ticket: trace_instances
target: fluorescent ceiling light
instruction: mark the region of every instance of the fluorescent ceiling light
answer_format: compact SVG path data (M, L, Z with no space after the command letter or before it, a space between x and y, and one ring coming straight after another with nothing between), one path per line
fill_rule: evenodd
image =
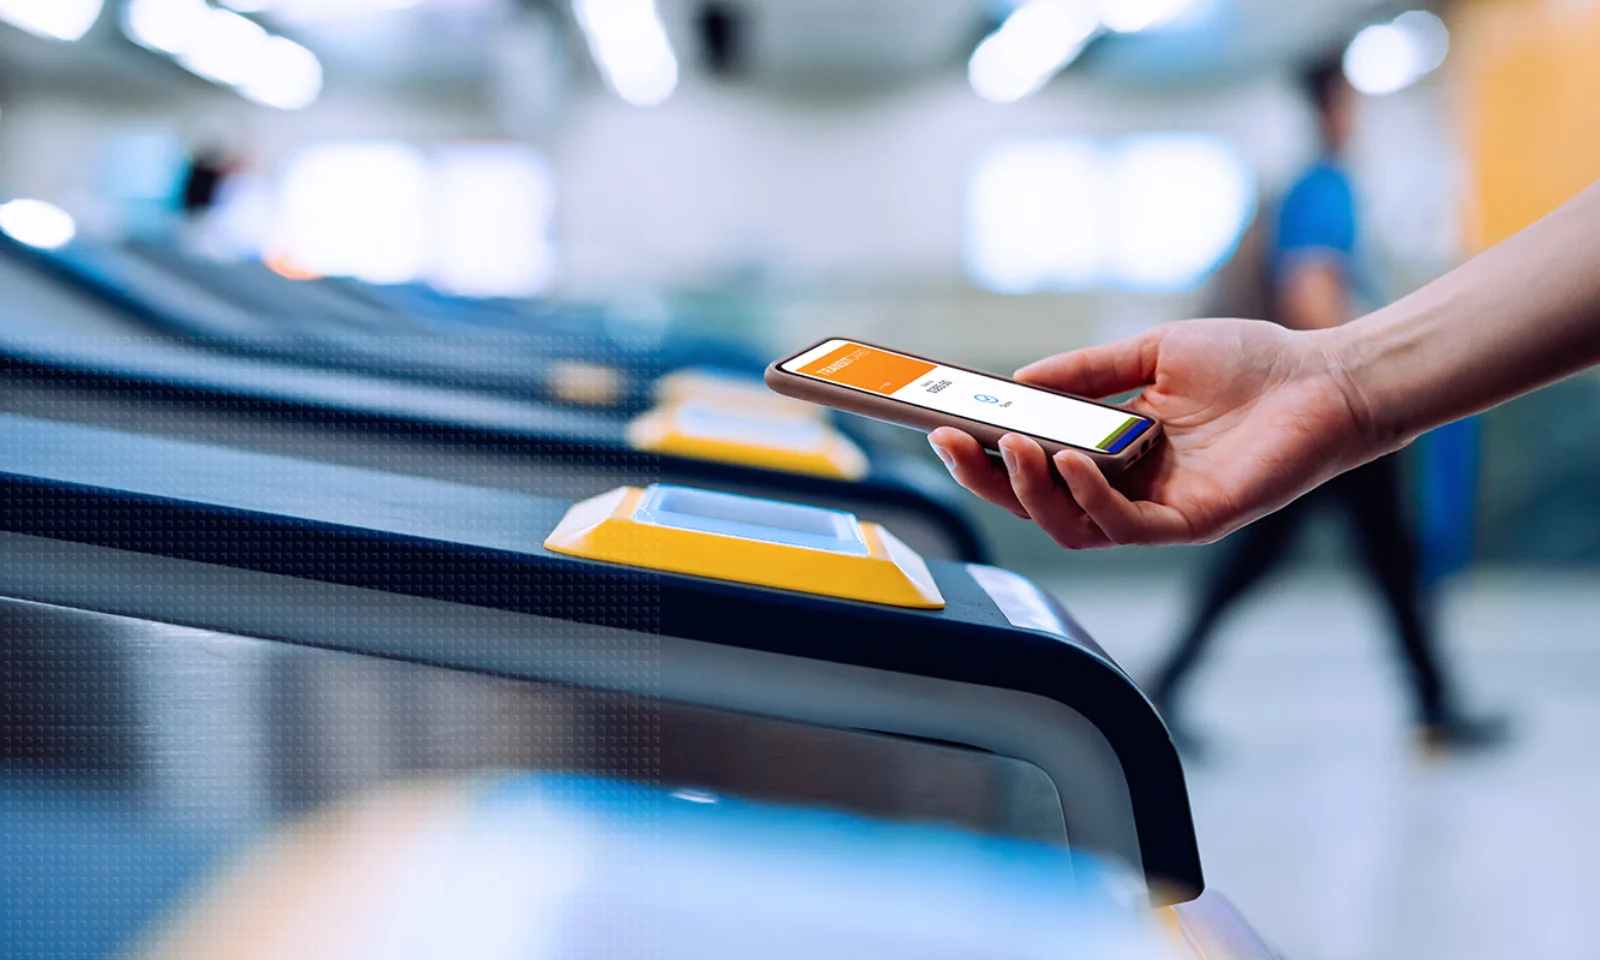
M423 0L225 0L225 5L241 12L268 12L287 21L312 22L355 18L410 9L419 5Z
M174 55L181 54L193 44L204 28L204 22L211 11L203 0L129 0L123 11L124 32L135 42L151 50Z
M300 109L317 100L323 86L323 69L313 52L286 38L274 36L254 21L228 10L212 7L203 0L131 0L124 9L123 27L128 36L139 45L171 56L191 72L210 81L235 88L243 96L263 105L286 110Z
M1343 59L1344 72L1352 85L1360 92L1371 95L1384 95L1401 89L1413 82L1417 74L1414 50L1406 34L1391 24L1382 24L1368 27L1359 32L1349 45Z
M679 67L664 26L657 13L653 0L574 0L574 12L601 73L608 85L625 101L640 106L651 106L666 100L675 89L679 78Z
M97 20L103 6L103 0L0 0L0 20L40 37L74 42L84 36Z
M1443 21L1433 13L1421 10L1413 10L1399 15L1393 22L1394 26L1408 36L1414 47L1417 67L1424 75L1442 65L1448 54L1450 41L1448 29Z
M253 74L237 85L239 92L247 98L264 105L285 110L301 109L316 101L322 88L323 72L320 62L312 52L299 44L282 37L267 38Z
M1036 91L1077 56L1101 26L1090 0L1033 0L1012 13L997 30L979 44L969 62L969 79L975 91L986 100L1002 104L1019 100Z
M1390 23L1369 26L1358 33L1346 50L1343 60L1344 72L1351 85L1364 94L1379 96L1396 92L1409 86L1441 65L1448 54L1449 34L1443 22L1433 14L1418 10L1402 14Z
M76 223L67 212L45 201L33 199L16 199L0 206L0 232L23 244L43 249L56 249L69 243L76 234Z
M1120 33L1135 33L1160 27L1174 20L1191 5L1192 0L1098 0L1097 9L1100 21L1110 30Z
M266 30L250 19L221 9L211 9L200 21L198 30L192 41L178 56L180 64L201 77L226 85L240 84L260 73L269 37Z

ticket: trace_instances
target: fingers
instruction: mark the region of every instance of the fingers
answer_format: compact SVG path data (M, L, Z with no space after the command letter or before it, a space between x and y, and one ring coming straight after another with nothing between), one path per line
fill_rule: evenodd
M1132 501L1114 488L1095 462L1083 454L1064 451L1055 455L1054 462L1077 504L1108 540L1116 544L1157 545L1192 541L1194 537L1188 520L1173 507L1149 501Z
M1002 437L1000 447L1013 492L1030 517L1058 544L1069 549L1082 549L1110 546L1111 542L1062 485L1057 482L1049 459L1036 441L1015 434Z
M1005 468L998 467L975 439L961 431L946 427L930 433L929 441L961 486L1022 518L1034 521L1058 544L1069 549L1089 549L1128 544L1154 545L1192 541L1195 537L1186 518L1173 507L1148 501L1132 501L1115 489L1093 460L1080 453L1061 452L1051 461L1035 440L1014 434L1005 435L999 443ZM1057 473L1065 482L1065 488L1054 479Z
M962 431L949 427L942 427L929 434L929 442L959 484L975 494L1023 519L1031 519L1015 495L1006 472L995 464L993 460L974 438Z
M1099 398L1144 387L1153 381L1162 330L1158 328L1116 343L1051 356L1021 368L1014 375L1014 379L1092 398Z

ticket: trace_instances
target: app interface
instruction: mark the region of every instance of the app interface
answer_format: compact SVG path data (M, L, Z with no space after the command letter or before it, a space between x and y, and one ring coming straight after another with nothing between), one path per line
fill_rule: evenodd
M1053 441L1107 453L1119 453L1146 430L1149 420L1116 409L1076 400L965 370L957 369L843 340L831 340L781 365L788 372L886 396L922 407L992 424L1007 430L1035 435Z

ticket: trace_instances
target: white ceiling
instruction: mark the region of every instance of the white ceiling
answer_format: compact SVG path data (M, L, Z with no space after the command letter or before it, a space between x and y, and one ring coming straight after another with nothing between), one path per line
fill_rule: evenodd
M899 82L963 66L969 52L995 18L1017 0L726 0L748 11L756 78L770 82L836 85ZM1404 9L1404 0L1192 0L1191 10L1169 29L1132 37L1106 37L1080 67L1132 80L1154 81L1243 74L1280 65L1346 41L1359 26L1376 19L1385 8ZM659 0L681 47L694 42L690 21L698 0Z
M970 50L1008 0L722 0L746 11L751 82L796 91L810 88L867 91L908 84L931 75L961 70ZM1275 68L1347 38L1361 24L1404 7L1399 0L1194 0L1196 6L1180 27L1133 37L1107 37L1074 68L1127 84L1190 83ZM282 28L316 50L327 63L330 82L480 86L489 72L490 51L518 0L424 0L414 9L329 25L281 24ZM172 65L122 40L115 26L117 0L108 0L106 13L91 35L79 44L51 44L0 24L0 82L160 91L174 84L198 84ZM691 71L699 58L694 19L700 0L658 0L670 34ZM523 0L526 5L548 11L561 29L573 29L568 0ZM595 82L580 38L568 38L580 82Z

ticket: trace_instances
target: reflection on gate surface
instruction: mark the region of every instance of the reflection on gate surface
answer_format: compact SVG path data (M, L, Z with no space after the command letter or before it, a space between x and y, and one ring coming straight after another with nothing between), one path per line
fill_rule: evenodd
M1063 816L1051 782L1028 763L961 748L730 713L622 694L542 684L16 601L0 599L0 663L5 693L0 711L0 829L13 853L0 868L0 925L27 932L33 956L97 956L126 940L211 864L291 817L398 779L516 769L599 774L653 785L852 812L883 819L939 823L997 836L1061 842Z

